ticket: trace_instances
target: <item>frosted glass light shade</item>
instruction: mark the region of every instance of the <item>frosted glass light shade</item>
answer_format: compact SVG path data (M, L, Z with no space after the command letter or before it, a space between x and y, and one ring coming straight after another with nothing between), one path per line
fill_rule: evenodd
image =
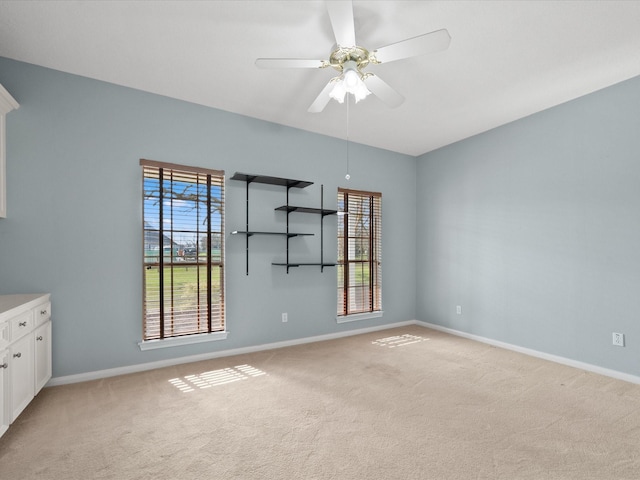
M335 84L330 93L329 92L330 97L342 104L347 93L351 94L354 96L356 103L365 98L371 93L366 86L361 75L354 66L347 64L350 62L346 62L344 67L343 74L335 80Z

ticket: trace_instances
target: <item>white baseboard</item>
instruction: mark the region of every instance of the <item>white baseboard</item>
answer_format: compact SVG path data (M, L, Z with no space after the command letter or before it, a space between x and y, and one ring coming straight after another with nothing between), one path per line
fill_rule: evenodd
M636 384L640 384L640 377L582 362L551 354L546 353L523 347L460 331L434 324L418 321L413 322L418 325L476 341L498 347L535 357L602 375Z
M114 376L140 372L176 365L230 356L257 352L298 345L341 338L367 333L412 325L416 325L502 348L535 357L602 375L640 385L640 377L578 361L495 340L430 323L414 320L396 323L304 338L213 352L152 362L52 378L45 386L56 386L106 378Z
M259 345L226 350L145 363L121 367L52 378L45 386L56 386L94 380L166 367L175 365L256 352L292 346L347 337L377 331L417 324L413 319L409 321L351 330L329 334Z

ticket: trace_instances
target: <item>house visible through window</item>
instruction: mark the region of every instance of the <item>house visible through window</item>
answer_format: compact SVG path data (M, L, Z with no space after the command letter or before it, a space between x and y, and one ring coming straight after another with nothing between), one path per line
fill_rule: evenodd
M225 331L224 277L224 172L220 171L162 163L149 160L140 160L143 171L143 223L144 237L143 270L144 288L143 341Z
M338 286L338 302L337 315L342 316L381 311L381 193L350 190L338 188L338 262L337 266Z

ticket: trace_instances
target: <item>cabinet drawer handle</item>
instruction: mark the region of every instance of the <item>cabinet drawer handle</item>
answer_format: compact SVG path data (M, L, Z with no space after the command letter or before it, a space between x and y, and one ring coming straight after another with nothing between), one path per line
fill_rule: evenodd
M27 326L27 322L26 321L24 322L19 322L19 326L21 327L25 327Z
M15 358L20 358L21 356L21 352L17 352L19 353L13 354L14 359Z
M36 338L37 341L42 341L43 339L43 337L41 336L39 336L37 337Z
M6 363L3 364L2 365L1 363L0 368L6 368L4 369L8 368L8 364Z
M47 314L47 310L45 309L46 310L41 310L40 314L43 316Z

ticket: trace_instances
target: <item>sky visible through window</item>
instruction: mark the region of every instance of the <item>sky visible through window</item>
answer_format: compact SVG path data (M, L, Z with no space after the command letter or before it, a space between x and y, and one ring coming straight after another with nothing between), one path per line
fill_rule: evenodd
M188 247L196 247L203 250L202 239L207 230L208 217L206 205L207 201L207 183L200 183L195 181L174 180L163 180L163 245L170 248L170 243L181 248ZM160 231L160 179L145 177L144 182L144 217L145 231ZM211 232L221 232L222 215L219 207L221 203L221 186L213 184L211 188L212 199L211 218ZM145 238L146 249L159 248L159 241L153 245ZM169 245L166 239L170 239ZM200 182L204 179L199 177Z

